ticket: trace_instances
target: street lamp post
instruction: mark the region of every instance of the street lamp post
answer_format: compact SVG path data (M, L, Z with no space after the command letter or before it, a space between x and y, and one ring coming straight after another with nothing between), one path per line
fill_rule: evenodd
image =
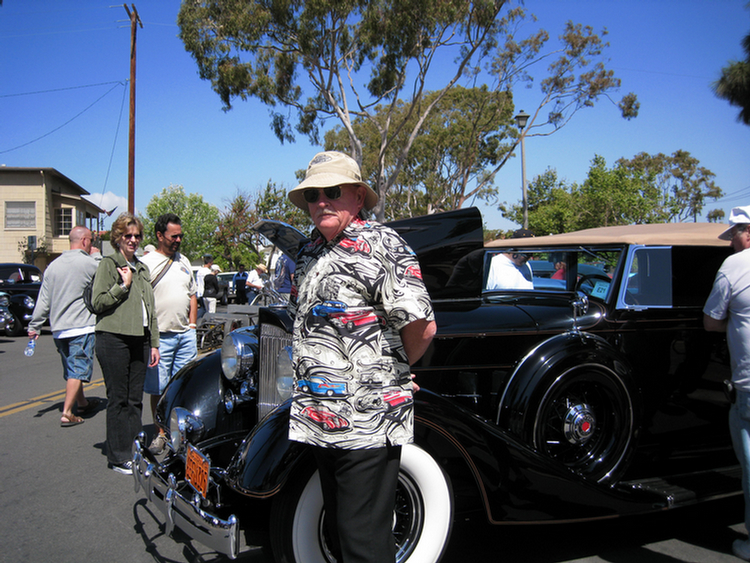
M523 228L528 230L528 206L527 189L526 174L525 151L524 141L525 135L523 131L527 123L530 116L521 110L514 118L520 131L521 154L522 164L522 193L523 215Z

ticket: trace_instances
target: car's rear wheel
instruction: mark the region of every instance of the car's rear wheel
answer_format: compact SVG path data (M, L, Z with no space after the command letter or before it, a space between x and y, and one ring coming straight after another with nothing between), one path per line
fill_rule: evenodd
M414 444L403 447L393 524L393 530L398 550L396 559L397 563L433 563L439 560L448 542L451 530L453 509L450 487L446 477L439 465L426 451ZM323 524L325 515L319 478L317 471L301 479L292 479L271 507L271 543L275 558L281 563L331 563L335 561L330 552Z
M630 385L625 378L600 365L583 365L567 370L556 377L545 391L535 408L535 416L528 421L527 429L536 449L582 475L598 481L614 479L631 445L635 421Z

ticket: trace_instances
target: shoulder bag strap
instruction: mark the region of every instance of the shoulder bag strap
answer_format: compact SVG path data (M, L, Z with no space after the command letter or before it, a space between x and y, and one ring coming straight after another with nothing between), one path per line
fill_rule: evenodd
M155 279L151 282L152 288L156 287L156 286L161 280L167 272L171 266L173 262L173 258L169 258L166 264L159 273Z

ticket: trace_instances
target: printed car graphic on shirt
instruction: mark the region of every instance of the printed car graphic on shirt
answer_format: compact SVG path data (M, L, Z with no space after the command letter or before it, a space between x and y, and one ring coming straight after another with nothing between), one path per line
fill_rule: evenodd
M347 393L347 388L345 383L334 383L323 377L317 376L313 376L305 379L301 379L297 381L297 388L303 392L307 393L311 393L315 395L334 396L345 396Z
M359 327L379 323L383 324L385 322L369 307L348 307L345 303L338 301L327 301L322 304L318 305L313 308L313 315L323 317L329 318L333 324L345 327L350 330Z
M340 246L347 248L351 248L358 252L366 254L370 254L371 250L369 243L368 242L359 238L355 239L345 238L340 242Z
M339 416L330 410L324 407L317 407L309 406L301 411L301 415L312 421L325 430L334 431L341 431L348 430L349 424L347 420Z

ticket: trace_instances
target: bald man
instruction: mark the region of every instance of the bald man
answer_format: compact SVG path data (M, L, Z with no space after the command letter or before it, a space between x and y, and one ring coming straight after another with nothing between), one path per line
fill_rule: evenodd
M28 332L30 338L37 339L46 320L50 320L54 341L62 360L64 378L66 382L66 393L60 423L61 427L77 426L85 421L79 415L94 411L99 403L98 399L85 399L83 388L83 382L90 382L93 371L96 317L86 308L82 297L84 288L95 274L98 263L90 255L92 244L92 232L84 226L76 226L69 233L70 249L51 262L44 273L43 281ZM72 411L76 404L78 415Z

